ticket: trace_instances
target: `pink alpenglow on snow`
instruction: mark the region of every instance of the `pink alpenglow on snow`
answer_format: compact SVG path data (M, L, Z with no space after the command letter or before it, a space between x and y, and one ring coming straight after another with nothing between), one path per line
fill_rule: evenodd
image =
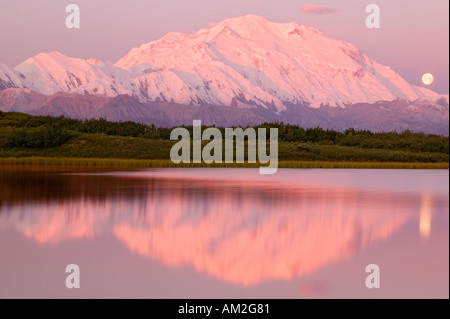
M2 65L0 75L4 87L25 87L42 94L49 95L59 92L86 94L112 97L123 94L138 97L141 102L154 101L165 101L183 104L236 106L245 108L258 106L274 108L278 111L286 110L288 106L308 106L316 108L324 105L345 107L350 104L405 99L410 101L425 100L435 102L443 98L448 101L448 96L443 96L425 88L411 85L390 67L380 64L358 49L355 45L328 37L316 29L295 23L276 23L254 14L241 17L226 19L209 28L202 29L193 34L172 32L159 39L132 49L114 64L92 59L87 60L68 57L58 52L42 53L28 59L12 70Z

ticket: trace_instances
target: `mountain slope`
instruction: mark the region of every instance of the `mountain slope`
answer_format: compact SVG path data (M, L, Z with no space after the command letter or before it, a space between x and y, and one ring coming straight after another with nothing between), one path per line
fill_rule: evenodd
M309 105L317 107L324 103L333 106L365 102L372 103L380 100L391 101L397 99L406 99L410 100L425 99L436 101L439 95L426 89L412 86L391 69L378 63L359 51L354 45L327 37L316 29L293 23L275 23L258 16L249 15L225 20L209 29L203 29L192 35L177 33L170 33L158 41L154 41L133 49L115 64L119 68L129 69L145 65L154 72L141 76L147 84L143 89L152 99L158 93L168 100L172 98L179 103L205 103L225 105L274 105L279 111L291 105Z
M22 74L23 84L27 87L42 94L49 95L59 92L66 92L83 94L87 93L105 96L114 96L127 93L115 79L125 76L128 72L119 69L109 64L106 64L100 61L91 59L87 60L69 57L55 51L48 53L41 53L33 57L28 59L17 66L14 70Z
M354 45L327 37L318 30L295 23L275 23L258 16L248 15L222 21L207 29L200 30L194 34L170 33L159 40L147 43L131 50L114 64L94 59L72 58L58 52L42 53L28 59L13 69L0 63L0 109L4 111L19 111L34 114L64 115L68 117L83 118L103 117L113 121L130 120L166 126L192 124L192 119L201 119L205 124L226 126L258 124L267 121L282 121L309 127L319 126L339 130L353 128L379 131L406 130L448 135L449 97L424 88L411 85L391 68L378 63L357 49Z
M408 130L420 132L449 136L449 113L448 106L426 102L400 100L370 104L366 103L358 103L342 108L323 106L316 108L307 107L291 108L278 114L262 107L250 108L211 105L191 106L167 102L150 102L142 103L137 98L124 95L113 97L101 97L90 95L59 93L50 96L46 96L26 89L10 88L0 91L0 110L23 112L38 115L66 116L72 118L87 119L101 117L111 121L124 121L128 120L166 127L173 127L183 125L192 125L192 120L201 120L203 125L214 125L228 127L239 125L244 126L276 121L300 125L305 128L318 127L327 128L341 131L351 128L375 131L400 131Z
M258 16L248 15L242 17L227 19L208 29L203 29L194 34L170 33L159 40L147 43L133 49L113 65L92 59L87 60L68 57L58 52L42 53L24 61L13 70L7 70L0 64L0 89L11 87L25 87L42 94L49 95L59 92L99 95L112 97L124 94L138 97L141 102L154 101L173 102L181 104L238 106L246 108L260 106L276 112L284 111L291 106L311 106L316 108L322 105L341 106L358 103L374 103L378 101L392 101L397 99L438 101L443 96L429 90L411 85L389 67L381 65L357 49L354 45L327 37L318 30L295 23L275 23Z
M20 76L17 72L5 65L0 63L0 91L9 88L23 88L24 86L21 79L20 80Z

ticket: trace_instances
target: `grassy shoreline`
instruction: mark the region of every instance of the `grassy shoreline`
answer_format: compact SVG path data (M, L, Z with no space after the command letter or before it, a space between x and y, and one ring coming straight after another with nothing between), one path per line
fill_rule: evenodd
M257 168L261 166L260 164L242 163L236 163L228 164L224 163L218 164L207 164L203 163L197 164L192 163L190 164L175 164L169 160L161 159L163 160L153 159L148 160L130 159L89 158L59 157L5 157L0 159L0 164L31 165L58 166L100 167L123 168L165 168L214 167L226 167ZM329 169L333 168L350 169L449 169L449 163L431 163L397 162L351 162L311 161L293 161L283 160L278 163L278 168L320 168Z
M132 122L109 122L103 119L81 121L57 117L42 117L12 112L0 114L0 163L58 166L87 167L145 168L208 167L260 167L260 164L185 164L177 165L171 162L170 155L174 145L179 141L170 139L171 128L160 128ZM265 129L274 127L279 130L278 156L280 168L356 168L405 169L449 169L449 137L422 134L408 131L402 132L375 133L350 129L343 132L313 128L306 129L284 123L267 123L262 125ZM244 142L244 157L248 159L248 143ZM210 141L202 141L202 148L206 146Z

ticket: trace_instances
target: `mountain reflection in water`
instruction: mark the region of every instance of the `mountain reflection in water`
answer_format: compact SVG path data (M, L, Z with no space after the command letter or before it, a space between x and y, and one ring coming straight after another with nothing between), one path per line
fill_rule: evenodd
M437 209L448 215L448 196L413 192L373 191L349 187L299 184L276 181L263 181L241 178L238 170L235 179L198 178L196 172L190 177L177 176L176 171L167 178L146 170L146 177L139 172L113 174L66 174L69 172L35 170L24 172L14 168L1 170L0 193L0 230L14 228L28 238L41 245L57 245L70 240L87 239L94 240L111 233L131 251L145 258L151 258L171 267L189 266L224 281L248 287L269 280L287 280L312 274L331 264L350 259L370 246L387 240L408 222L419 223L417 231L425 239L430 235L433 210Z

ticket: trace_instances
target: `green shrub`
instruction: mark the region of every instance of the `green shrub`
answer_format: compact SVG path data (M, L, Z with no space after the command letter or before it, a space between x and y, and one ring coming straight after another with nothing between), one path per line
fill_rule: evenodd
M36 116L11 112L4 112L0 116L0 127L9 130L13 127L18 130L11 133L6 144L2 136L0 140L0 145L17 145L30 148L49 147L66 143L68 130L73 134L82 133L126 137L138 137L150 140L162 140L169 141L172 128L157 127L153 124L146 124L130 122L111 122L101 118L88 120L70 119L64 117ZM278 128L279 141L290 143L311 143L317 146L324 145L341 147L348 152L347 147L355 149L358 154L365 154L366 150L375 150L400 151L418 153L436 153L436 156L449 155L449 137L406 131L401 133L395 132L373 132L349 128L343 132L318 128L304 128L300 126L281 122L274 122L261 124L253 128L266 128L266 136L268 140L270 133L269 128ZM313 149L310 153L299 150L294 148L285 150L291 159L308 159L320 157L324 160L332 160L331 156L325 156L328 151L315 153ZM189 131L192 138L193 126L182 126ZM336 153L337 158L345 158L349 155ZM223 137L225 129L219 127ZM209 126L203 126L203 130Z
M20 129L13 130L10 134L6 136L6 145L10 147L35 148L49 148L58 146L63 144L69 140L71 136L66 130L64 130L57 126L41 126L36 128Z

